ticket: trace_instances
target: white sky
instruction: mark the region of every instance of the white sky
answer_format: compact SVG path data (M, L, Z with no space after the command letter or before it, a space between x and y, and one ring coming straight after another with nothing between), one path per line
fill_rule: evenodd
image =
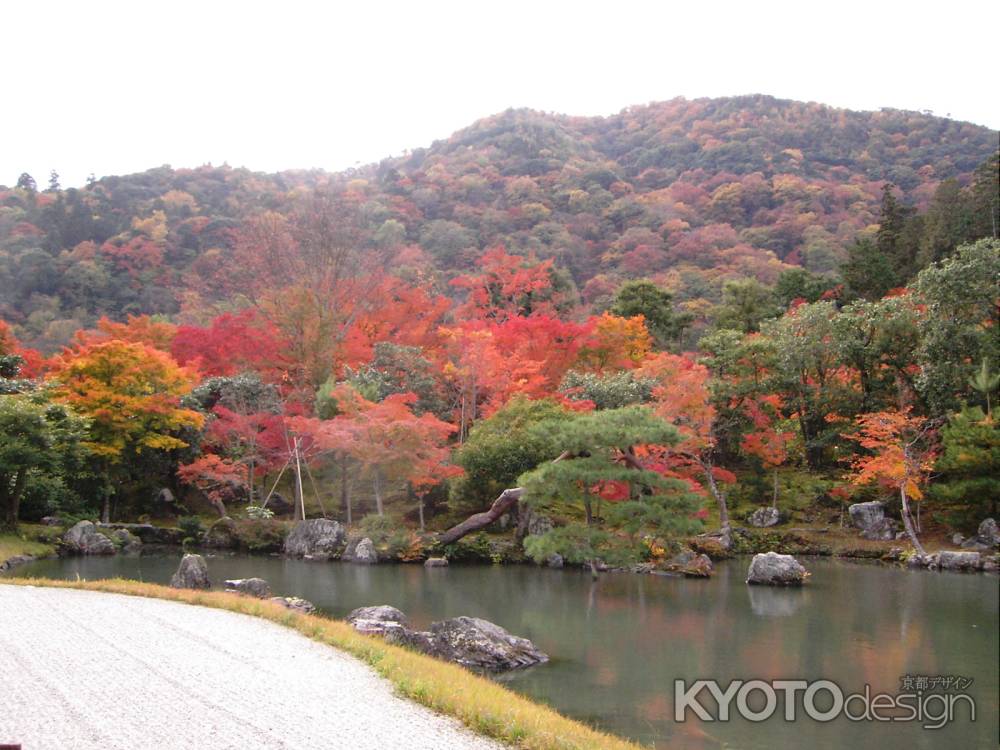
M0 7L0 47L5 62L0 114L0 183L11 185L26 170L44 187L52 168L61 173L63 186L81 185L87 176L130 173L165 164L180 167L227 163L263 171L316 167L337 170L425 146L485 116L515 105L578 115L608 115L630 105L673 98L762 93L859 109L895 108L925 110L1000 129L1000 99L992 85L1000 4L994 0L790 2L633 2L626 0L592 3L507 0L451 2L337 2L182 0L81 1L13 0Z

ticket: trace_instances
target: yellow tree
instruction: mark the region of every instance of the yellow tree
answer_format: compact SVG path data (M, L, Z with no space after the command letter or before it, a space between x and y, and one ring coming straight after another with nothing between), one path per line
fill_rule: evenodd
M203 423L203 416L196 411L181 407L179 398L192 388L191 375L167 354L145 344L112 340L86 345L74 350L67 350L59 359L53 375L56 398L72 407L76 413L91 420L87 438L83 444L97 459L105 473L121 480L122 470L153 453L184 448L188 444L177 435L186 428L199 429ZM109 521L110 495L105 493L102 518Z

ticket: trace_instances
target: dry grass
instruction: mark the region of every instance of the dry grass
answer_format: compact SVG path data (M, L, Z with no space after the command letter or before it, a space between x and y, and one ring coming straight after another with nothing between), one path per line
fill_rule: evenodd
M45 579L5 579L3 583L78 589L156 598L215 608L260 617L291 628L312 639L343 650L364 661L393 683L400 694L441 713L453 716L475 731L524 750L638 750L640 746L594 729L563 716L466 669L358 633L346 623L319 616L293 612L277 604L228 593L195 591L120 579L97 581L61 581Z

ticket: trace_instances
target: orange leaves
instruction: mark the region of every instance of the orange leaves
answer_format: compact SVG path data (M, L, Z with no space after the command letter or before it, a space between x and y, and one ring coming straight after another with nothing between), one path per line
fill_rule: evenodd
M902 490L910 499L919 500L924 496L919 486L925 482L933 467L936 455L923 430L921 418L911 416L908 408L900 411L885 411L859 415L856 420L858 433L843 435L856 442L870 454L854 458L851 462L852 472L847 478L852 485L863 485L876 482L897 490Z
M112 340L85 345L74 351L67 350L57 361L55 373L56 396L83 416L91 419L89 449L116 464L127 453L140 453L146 450L167 450L185 447L186 443L175 435L185 427L200 428L203 422L202 414L179 406L179 397L191 389L191 375L168 355L145 344Z
M714 442L712 428L716 412L710 401L708 389L709 370L689 357L664 352L647 359L637 371L637 376L653 378L658 384L654 391L654 411L662 418L678 427L684 437L684 449L698 452L711 446Z
M590 333L586 336L580 349L579 362L583 367L601 371L607 369L631 369L639 365L652 349L652 339L647 329L642 315L625 318L607 312L596 318L592 318L588 323L591 327Z

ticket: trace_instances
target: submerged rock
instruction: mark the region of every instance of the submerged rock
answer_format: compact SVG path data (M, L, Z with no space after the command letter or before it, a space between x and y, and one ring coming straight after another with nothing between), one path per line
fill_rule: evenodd
M449 563L446 557L431 557L424 561L424 567L428 568L441 567L447 567Z
M777 508L769 507L761 507L752 512L747 520L750 525L759 528L765 528L774 526L778 524L780 520L780 513Z
M63 537L64 548L73 553L84 555L112 555L116 554L116 548L111 539L99 532L92 522L84 520L79 522L66 532Z
M271 590L267 581L261 578L254 577L245 579L231 579L224 582L227 590L237 593L263 599L271 597Z
M185 554L181 561L177 570L171 579L170 586L176 588L201 589L209 589L211 585L208 573L207 563L201 555L195 554Z
M562 555L558 553L553 553L547 557L545 563L547 567L559 569L564 567L564 559Z
M338 556L343 550L346 540L346 533L343 526L338 522L327 519L312 519L298 522L286 539L284 549L286 555L311 559L325 560Z
M268 601L278 604L288 609L300 612L306 614L312 614L316 609L315 605L307 600L297 597L270 597Z
M750 584L769 585L801 585L809 574L806 570L793 556L780 554L773 552L754 555L748 570L746 582Z

